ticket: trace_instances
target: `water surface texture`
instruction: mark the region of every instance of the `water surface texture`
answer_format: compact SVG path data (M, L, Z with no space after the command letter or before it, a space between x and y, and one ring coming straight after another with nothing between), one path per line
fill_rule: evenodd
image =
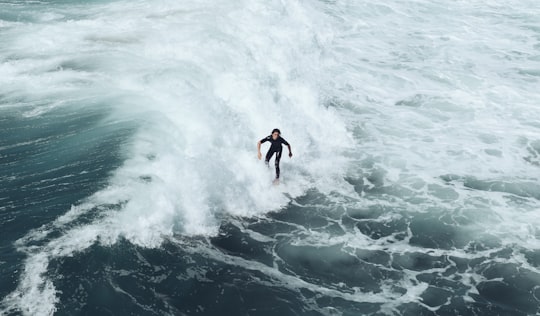
M449 1L347 1L297 0L103 1L0 1L0 315L377 315L534 315L540 312L540 4L537 0ZM271 186L272 174L256 156L256 142L278 126L292 146L294 157L282 156L282 184Z

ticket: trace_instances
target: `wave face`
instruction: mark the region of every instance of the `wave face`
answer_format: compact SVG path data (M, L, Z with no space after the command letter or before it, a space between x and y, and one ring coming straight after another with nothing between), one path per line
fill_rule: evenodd
M6 1L0 7L0 314L13 315L418 315L526 315L540 313L540 278L540 117L538 113L540 66L540 4L533 0L477 2L388 1L384 4L361 1L215 1ZM256 142L278 126L291 144L294 157L282 156L282 184L272 187L273 170L256 159Z

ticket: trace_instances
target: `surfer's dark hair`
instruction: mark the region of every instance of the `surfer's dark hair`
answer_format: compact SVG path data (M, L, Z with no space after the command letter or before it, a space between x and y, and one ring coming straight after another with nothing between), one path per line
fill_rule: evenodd
M276 132L279 134L281 134L280 130L276 128L274 129L273 129L271 134L272 134Z

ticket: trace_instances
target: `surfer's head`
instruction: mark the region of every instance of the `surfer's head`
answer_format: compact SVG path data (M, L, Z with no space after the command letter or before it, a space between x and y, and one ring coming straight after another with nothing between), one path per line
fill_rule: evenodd
M280 136L280 130L276 128L274 129L273 129L271 134L273 139L275 140L276 139Z

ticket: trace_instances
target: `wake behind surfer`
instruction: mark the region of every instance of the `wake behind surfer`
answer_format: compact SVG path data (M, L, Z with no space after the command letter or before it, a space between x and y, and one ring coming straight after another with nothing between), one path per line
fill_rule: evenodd
M273 129L271 135L264 138L257 142L258 158L260 160L262 156L260 149L262 143L269 141L271 145L265 157L265 163L268 167L270 160L274 153L276 154L275 161L276 176L276 180L278 180L280 175L280 171L279 164L282 152L282 146L283 144L287 146L289 151L289 157L292 157L292 153L290 144L286 140L280 136L280 130L276 128L277 129Z

